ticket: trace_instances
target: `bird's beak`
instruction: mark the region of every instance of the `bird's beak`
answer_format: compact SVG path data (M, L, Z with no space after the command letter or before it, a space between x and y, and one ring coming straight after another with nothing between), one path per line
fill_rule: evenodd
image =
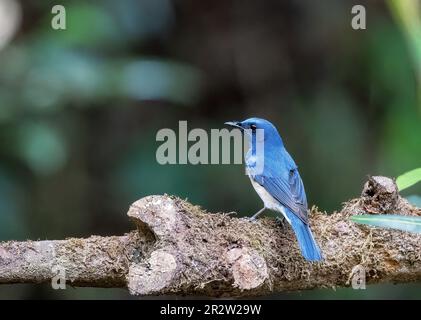
M241 122L235 121L229 121L231 122L226 122L223 124L238 128L242 130L245 129L241 126Z

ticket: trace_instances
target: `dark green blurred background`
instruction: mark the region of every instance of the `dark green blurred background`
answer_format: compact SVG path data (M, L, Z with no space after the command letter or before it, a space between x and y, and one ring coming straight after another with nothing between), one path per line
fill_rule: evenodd
M289 1L273 0L258 1L128 0L77 1L0 0L0 163L0 240L53 239L121 234L133 228L125 215L129 205L137 199L150 194L174 194L213 211L235 211L248 216L261 208L261 202L249 183L242 165L159 165L155 160L157 130L165 127L177 129L179 120L187 120L190 128L222 128L225 121L255 116L264 117L275 123L300 168L310 202L327 211L341 209L341 203L358 195L368 174L395 176L421 165L421 13L419 0L372 1L302 0ZM81 288L53 291L49 285L0 285L0 298L131 298L125 290ZM421 285L371 285L365 291L348 289L328 289L279 295L275 298L421 298ZM51 28L51 9L54 4L64 4L67 11L67 31L56 31ZM362 3L367 9L367 30L356 31L351 28L351 7ZM404 195L421 194L419 185L408 190Z

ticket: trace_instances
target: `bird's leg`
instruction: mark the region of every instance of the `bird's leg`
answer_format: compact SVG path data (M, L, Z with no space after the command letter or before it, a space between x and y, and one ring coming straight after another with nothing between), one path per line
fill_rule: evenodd
M251 221L255 221L260 214L264 211L265 211L266 208L264 207L261 209L250 218L248 219Z

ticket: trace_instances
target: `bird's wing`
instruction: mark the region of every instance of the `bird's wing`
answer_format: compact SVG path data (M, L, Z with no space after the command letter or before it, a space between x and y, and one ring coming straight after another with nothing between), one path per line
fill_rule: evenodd
M297 169L293 167L289 172L288 178L259 175L252 176L253 179L262 186L277 200L283 205L288 208L300 218L304 223L308 223L307 205L307 201L303 183Z

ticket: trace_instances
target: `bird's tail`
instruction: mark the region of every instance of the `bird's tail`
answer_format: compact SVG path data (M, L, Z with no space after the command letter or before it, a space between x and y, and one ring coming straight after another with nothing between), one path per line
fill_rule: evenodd
M321 252L316 242L308 225L306 224L297 216L288 209L286 207L285 211L291 223L291 225L295 233L299 246L301 250L302 254L306 260L311 261L319 261L323 259Z

